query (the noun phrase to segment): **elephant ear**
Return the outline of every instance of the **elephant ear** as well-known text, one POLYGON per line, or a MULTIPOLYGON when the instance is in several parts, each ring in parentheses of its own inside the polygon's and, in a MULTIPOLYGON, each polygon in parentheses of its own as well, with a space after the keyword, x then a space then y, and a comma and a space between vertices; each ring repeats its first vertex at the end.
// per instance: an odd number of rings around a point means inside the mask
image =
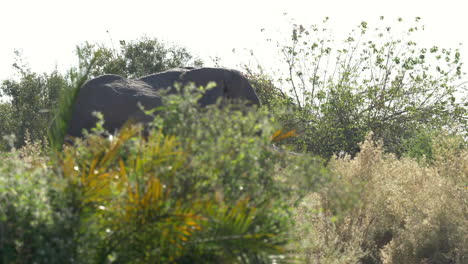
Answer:
POLYGON ((233 74, 231 82, 227 84, 227 97, 233 99, 241 99, 246 101, 250 105, 260 105, 260 101, 252 86, 248 80, 241 72, 235 70, 231 70, 233 74))

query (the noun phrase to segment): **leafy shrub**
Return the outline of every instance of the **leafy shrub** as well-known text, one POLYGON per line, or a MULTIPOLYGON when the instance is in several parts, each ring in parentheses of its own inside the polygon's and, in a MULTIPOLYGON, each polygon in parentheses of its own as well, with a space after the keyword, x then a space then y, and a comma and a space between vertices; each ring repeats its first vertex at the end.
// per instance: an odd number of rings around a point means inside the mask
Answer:
POLYGON ((86 168, 80 174, 92 176, 89 182, 110 190, 106 191, 93 188, 93 193, 116 193, 110 196, 113 200, 118 193, 123 198, 114 205, 106 203, 103 197, 79 199, 88 200, 98 199, 100 208, 120 208, 117 213, 109 209, 102 214, 112 214, 104 219, 119 219, 116 224, 107 224, 113 236, 125 238, 126 242, 114 247, 96 246, 104 250, 95 254, 115 258, 119 261, 146 262, 150 260, 188 262, 200 261, 209 262, 232 262, 255 263, 267 261, 269 257, 283 253, 282 247, 286 242, 290 216, 288 203, 290 199, 299 199, 302 193, 316 187, 322 179, 318 177, 322 174, 320 162, 307 157, 299 158, 294 164, 285 153, 275 151, 270 146, 272 129, 267 118, 253 110, 243 113, 238 106, 212 107, 201 109, 196 105, 197 91, 188 91, 181 96, 168 96, 166 104, 148 133, 147 139, 132 138, 130 130, 124 130, 109 143, 98 136, 91 136, 86 146, 75 149, 76 153, 67 156, 77 161, 66 164, 67 174, 74 173, 72 168, 86 168), (303 186, 290 180, 302 179, 303 186), (121 208, 131 208, 131 216, 121 208), (111 183, 115 177, 119 177, 118 183, 111 183), (296 195, 287 193, 296 189, 296 195), (122 190, 119 185, 128 186, 122 190), (171 133, 172 137, 162 136, 171 133), (283 167, 279 172, 278 165, 283 167))
POLYGON ((22 182, 33 177, 37 180, 24 185, 11 185, 2 201, 9 210, 0 223, 2 227, 21 226, 9 229, 0 239, 5 246, 4 262, 31 263, 59 263, 65 260, 70 263, 246 263, 267 263, 274 259, 289 259, 287 246, 291 221, 290 201, 295 201, 327 179, 320 161, 306 156, 293 156, 270 146, 274 129, 269 118, 263 113, 254 109, 245 112, 240 105, 200 109, 196 103, 197 91, 195 95, 169 96, 167 104, 153 124, 144 131, 141 127, 128 125, 115 135, 107 135, 100 124, 83 139, 46 159, 49 168, 29 157, 13 157, 12 162, 30 162, 31 171, 42 169, 34 173, 9 166, 3 170, 2 179, 10 182, 12 177, 22 182), (13 203, 23 196, 22 188, 35 188, 40 186, 31 193, 24 206, 13 203), (21 240, 14 236, 22 230, 28 230, 28 236, 21 240), (32 211, 44 207, 39 216, 20 209, 25 207, 32 211), (33 226, 29 219, 36 220, 38 227, 33 226), (16 246, 21 241, 26 247, 16 246), (33 197, 45 197, 36 201, 33 197), (39 190, 43 196, 35 195, 39 190))
POLYGON ((7 151, 10 144, 8 144, 7 139, 9 136, 13 135, 16 130, 15 125, 15 123, 13 119, 13 111, 14 111, 11 105, 6 103, 0 102, 0 123, 3 124, 0 128, 0 151, 7 151))
POLYGON ((283 75, 274 76, 275 86, 280 88, 280 92, 264 82, 264 78, 260 75, 255 82, 258 90, 269 106, 286 107, 282 102, 287 101, 289 110, 280 120, 284 122, 285 127, 297 129, 299 136, 293 141, 297 149, 305 149, 310 152, 328 159, 341 152, 347 153, 353 156, 359 152, 358 143, 363 141, 368 133, 373 131, 375 139, 383 139, 385 150, 399 156, 405 153, 405 143, 412 141, 416 145, 422 130, 452 129, 462 133, 466 130, 467 98, 461 98, 464 92, 461 55, 458 49, 445 49, 437 47, 422 47, 412 40, 412 36, 422 29, 418 18, 413 26, 403 29, 398 25, 390 27, 383 22, 374 29, 366 22, 362 22, 342 40, 334 39, 327 25, 328 17, 322 25, 309 25, 293 24, 289 40, 284 43, 275 43, 279 50, 283 75))
MULTIPOLYGON (((466 140, 464 139, 463 135, 455 133, 450 133, 447 131, 443 130, 421 129, 409 138, 404 140, 402 145, 404 149, 404 156, 415 159, 421 163, 432 163, 436 162, 441 165, 442 160, 451 159, 459 156, 461 151, 463 151, 467 146, 466 140)), ((458 165, 451 161, 450 165, 458 165)))
POLYGON ((55 256, 60 257, 60 255, 53 245, 57 242, 51 231, 55 228, 53 209, 49 195, 50 187, 50 180, 51 172, 42 164, 38 164, 34 166, 21 160, 17 151, 10 153, 1 153, 0 176, 0 263, 32 263, 43 262, 58 260, 55 256))
POLYGON ((46 133, 54 114, 54 107, 58 102, 58 97, 61 92, 69 87, 66 77, 55 71, 50 74, 39 74, 31 72, 28 68, 19 70, 21 74, 19 80, 9 79, 11 80, 5 80, 0 83, 0 96, 6 96, 10 99, 0 105, 0 120, 2 123, 2 128, 0 131, 0 136, 6 136, 12 134, 16 136, 15 147, 20 147, 25 144, 26 134, 29 133, 29 137, 34 141, 42 140, 46 139, 46 133))
POLYGON ((214 105, 204 108, 198 107, 197 100, 203 92, 196 87, 186 87, 181 95, 163 97, 165 107, 159 112, 154 124, 155 128, 161 127, 166 134, 176 135, 184 146, 194 154, 190 160, 193 169, 186 180, 189 186, 198 185, 201 190, 218 192, 229 202, 245 196, 253 196, 258 201, 271 196, 280 196, 297 187, 297 183, 305 179, 308 183, 301 186, 303 190, 314 187, 321 179, 320 175, 324 174, 320 160, 306 156, 292 158, 285 153, 274 151, 272 147, 271 137, 279 128, 273 125, 275 121, 265 110, 236 104, 232 105, 214 105), (300 163, 304 171, 296 171, 290 175, 293 166, 287 163, 300 163), (276 179, 270 175, 276 175, 277 179, 281 177, 285 184, 277 184, 276 179), (278 166, 284 166, 290 168, 277 173, 278 166), (288 176, 281 176, 284 172, 288 176), (302 161, 307 160, 309 165, 302 161))

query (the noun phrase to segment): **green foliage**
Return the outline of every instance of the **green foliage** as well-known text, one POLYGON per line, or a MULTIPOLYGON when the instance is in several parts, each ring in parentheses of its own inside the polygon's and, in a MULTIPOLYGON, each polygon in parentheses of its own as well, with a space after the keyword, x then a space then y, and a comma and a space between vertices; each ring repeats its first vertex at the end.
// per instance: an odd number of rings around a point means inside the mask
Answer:
POLYGON ((119 42, 120 48, 116 49, 107 47, 101 44, 92 44, 87 42, 77 47, 77 54, 82 62, 84 67, 89 67, 88 63, 95 57, 95 65, 90 73, 90 77, 95 77, 105 74, 115 74, 130 78, 136 78, 178 67, 185 66, 202 66, 202 61, 194 58, 185 48, 174 45, 170 45, 157 40, 144 37, 135 41, 126 41, 122 40, 119 42))
MULTIPOLYGON (((25 155, 14 157, 12 162, 29 164, 30 172, 5 162, 0 180, 8 182, 13 178, 23 182, 35 177, 29 184, 6 185, 7 191, 2 200, 10 209, 0 221, 0 229, 9 231, 2 234, 0 240, 5 246, 4 262, 31 263, 59 263, 65 260, 70 263, 267 263, 274 259, 290 259, 286 247, 289 237, 288 229, 292 225, 290 203, 299 199, 308 192, 317 188, 326 178, 320 161, 306 156, 293 156, 269 147, 274 130, 266 114, 254 110, 242 112, 243 106, 212 107, 200 109, 196 103, 197 91, 189 91, 181 96, 168 96, 167 108, 145 132, 138 126, 125 126, 119 134, 109 135, 98 126, 83 139, 53 155, 49 167, 43 166, 47 160, 38 161, 25 155), (27 195, 24 205, 14 202, 24 196, 22 189, 29 190, 35 186, 39 187, 27 195), (14 234, 28 229, 27 237, 15 238, 14 234), (34 212, 40 209, 41 214, 36 216, 34 212), (32 226, 33 219, 38 227, 32 226), (22 210, 23 206, 32 212, 22 210), (37 201, 32 198, 43 197, 37 201)), ((25 149, 23 153, 34 153, 25 149)))
POLYGON ((426 161, 430 162, 433 161, 433 147, 434 132, 431 133, 430 131, 422 130, 423 131, 418 131, 415 135, 403 141, 403 145, 405 149, 405 156, 417 159, 419 161, 426 161))
POLYGON ((73 225, 72 218, 65 212, 69 208, 65 209, 63 214, 56 214, 55 203, 51 193, 54 188, 51 184, 55 183, 52 170, 46 167, 44 159, 35 159, 39 157, 30 153, 26 160, 21 157, 22 152, 0 153, 0 205, 0 263, 61 263, 65 262, 73 263, 72 244, 73 238, 69 232, 73 225))
MULTIPOLYGON (((47 130, 49 145, 54 151, 60 151, 64 143, 69 124, 72 117, 73 105, 75 101, 81 87, 86 81, 88 77, 90 71, 93 67, 96 59, 92 59, 88 66, 88 68, 84 69, 80 69, 80 72, 76 72, 75 70, 71 70, 70 73, 71 85, 67 88, 68 90, 63 91, 58 98, 57 106, 54 111, 55 115, 51 121, 52 124, 50 126, 47 130)), ((59 95, 55 95, 56 97, 59 95)))
MULTIPOLYGON (((264 110, 242 105, 213 105, 201 109, 197 103, 197 99, 201 97, 203 90, 196 87, 185 87, 180 95, 163 96, 165 107, 158 112, 153 127, 161 127, 166 134, 176 135, 184 146, 192 152, 198 154, 190 159, 194 170, 190 174, 189 178, 184 179, 189 187, 194 185, 204 192, 217 192, 227 201, 235 201, 238 197, 255 196, 258 203, 268 199, 272 196, 279 197, 297 187, 299 181, 310 183, 300 187, 304 190, 314 185, 321 178, 311 175, 321 175, 321 161, 306 157, 296 158, 292 161, 283 160, 284 154, 272 151, 271 138, 279 128, 271 125, 275 120, 264 110), (277 169, 278 163, 292 162, 298 162, 302 159, 308 159, 309 165, 306 171, 286 176, 281 179, 292 184, 278 185, 270 175, 274 174, 277 169), (307 178, 306 182, 301 178, 307 178)), ((186 192, 184 185, 180 184, 180 193, 186 192)), ((297 198, 301 195, 301 191, 296 190, 297 198)), ((288 169, 284 173, 289 174, 288 169)), ((277 177, 283 177, 280 173, 277 177)))
MULTIPOLYGON (((15 123, 13 118, 14 112, 12 105, 8 103, 5 103, 1 102, 0 105, 0 122, 3 126, 0 126, 0 135, 4 136, 7 135, 12 135, 16 131, 16 127, 14 126, 18 123, 15 123)), ((0 146, 0 151, 3 151, 7 150, 8 146, 4 141, 6 140, 2 138, 0 141, 2 143, 0 146)))
MULTIPOLYGON (((309 151, 327 158, 342 152, 354 155, 359 152, 358 143, 363 141, 368 132, 373 131, 375 137, 383 140, 386 151, 401 155, 406 151, 404 142, 418 140, 410 138, 421 135, 417 131, 449 128, 459 133, 467 130, 467 109, 462 100, 455 99, 462 93, 463 86, 460 80, 464 75, 459 50, 419 47, 410 37, 422 28, 417 24, 405 31, 402 37, 395 36, 393 28, 381 26, 372 31, 367 23, 363 22, 341 42, 335 42, 326 26, 306 26, 293 24, 289 43, 279 45, 287 76, 279 79, 279 85, 295 105, 287 112, 278 111, 286 127, 297 129, 300 135, 295 141, 298 149, 305 148, 309 151)), ((275 88, 259 92, 277 93, 275 88)), ((263 99, 277 96, 261 95, 263 99)), ((285 101, 282 93, 278 100, 285 101)))
POLYGON ((247 111, 241 106, 198 108, 196 101, 198 91, 194 90, 178 96, 168 96, 166 107, 145 134, 139 127, 127 126, 118 134, 105 137, 99 127, 72 147, 66 147, 57 161, 50 163, 47 157, 37 156, 33 146, 8 154, 2 153, 0 168, 1 203, 0 234, 2 263, 9 263, 112 263, 265 263, 297 260, 306 263, 419 263, 424 262, 465 263, 466 250, 466 189, 468 162, 464 138, 440 135, 432 140, 433 163, 421 165, 414 160, 384 154, 382 143, 374 144, 369 136, 356 157, 345 156, 332 159, 327 172, 318 160, 305 156, 295 156, 271 148, 271 140, 283 137, 266 114, 254 109, 247 111))
POLYGON ((20 74, 19 80, 4 80, 0 86, 0 95, 8 97, 8 101, 4 102, 0 108, 0 116, 2 123, 2 128, 0 132, 2 136, 13 134, 16 138, 15 146, 18 147, 24 145, 26 133, 30 133, 30 136, 33 141, 44 140, 52 118, 54 114, 54 109, 58 102, 58 97, 61 92, 69 87, 69 85, 66 77, 55 71, 50 74, 39 74, 31 72, 28 68, 19 68, 20 74))
MULTIPOLYGON (((184 49, 146 38, 131 42, 121 41, 118 49, 87 43, 77 48, 80 67, 69 71, 68 75, 32 73, 25 64, 17 63, 19 79, 2 81, 0 93, 9 99, 0 103, 0 136, 15 134, 17 139, 10 153, 0 152, 0 263, 266 263, 298 260, 307 263, 465 263, 468 252, 466 239, 468 206, 466 202, 468 164, 466 146, 466 107, 454 96, 461 91, 457 81, 463 76, 459 52, 436 47, 420 49, 413 41, 393 39, 392 28, 381 27, 374 32, 363 21, 337 49, 325 28, 294 25, 289 44, 280 45, 288 75, 278 83, 268 76, 248 71, 248 76, 262 102, 263 108, 248 108, 242 104, 199 107, 197 101, 204 91, 204 87, 186 87, 177 95, 164 95, 164 107, 147 111, 156 117, 154 122, 144 128, 128 125, 114 136, 102 130, 102 122, 72 146, 62 146, 74 96, 86 78, 108 73, 133 78, 179 66, 202 65, 184 49), (285 148, 308 150, 309 154, 298 155, 273 146, 273 142, 285 148), (326 169, 322 160, 311 157, 310 153, 320 155, 329 161, 326 169), (49 144, 42 142, 49 127, 49 144), (42 151, 49 146, 58 151, 42 151), (375 143, 371 137, 384 140, 375 143), (366 137, 373 130, 375 135, 366 137)), ((412 26, 407 32, 409 36, 421 28, 412 26)), ((13 137, 6 137, 3 142, 13 143, 13 137)), ((4 143, 0 150, 9 149, 4 143)))
POLYGON ((281 108, 294 108, 295 106, 293 99, 290 97, 283 91, 275 85, 271 77, 264 74, 255 73, 252 69, 246 68, 247 73, 247 77, 255 90, 259 99, 263 106, 267 107, 269 110, 273 110, 281 108))

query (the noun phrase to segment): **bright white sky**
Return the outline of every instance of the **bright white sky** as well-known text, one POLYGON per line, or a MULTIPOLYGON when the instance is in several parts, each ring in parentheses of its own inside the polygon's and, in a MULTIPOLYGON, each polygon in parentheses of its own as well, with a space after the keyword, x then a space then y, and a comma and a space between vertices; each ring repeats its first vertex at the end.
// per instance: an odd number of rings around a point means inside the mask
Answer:
MULTIPOLYGON (((468 0, 344 0, 236 0, 232 1, 216 0, 136 0, 127 1, 112 0, 0 0, 0 80, 11 77, 14 71, 11 65, 14 61, 13 49, 20 49, 34 72, 50 72, 56 65, 62 73, 74 63, 74 50, 76 45, 85 41, 105 43, 111 46, 110 35, 117 47, 118 40, 133 40, 145 35, 184 46, 210 64, 210 57, 220 56, 224 65, 235 67, 247 59, 238 53, 233 54, 232 49, 239 51, 250 49, 261 53, 266 51, 265 36, 259 32, 262 27, 272 31, 289 27, 282 13, 289 13, 288 17, 305 24, 319 24, 325 16, 330 16, 332 28, 335 32, 347 32, 352 27, 364 20, 370 22, 378 20, 379 16, 383 15, 389 23, 400 17, 406 20, 412 20, 419 15, 426 29, 420 43, 428 46, 437 45, 448 48, 456 48, 459 42, 463 42, 462 55, 466 66, 468 61, 468 0)), ((264 66, 269 67, 275 63, 275 52, 259 58, 264 66)))

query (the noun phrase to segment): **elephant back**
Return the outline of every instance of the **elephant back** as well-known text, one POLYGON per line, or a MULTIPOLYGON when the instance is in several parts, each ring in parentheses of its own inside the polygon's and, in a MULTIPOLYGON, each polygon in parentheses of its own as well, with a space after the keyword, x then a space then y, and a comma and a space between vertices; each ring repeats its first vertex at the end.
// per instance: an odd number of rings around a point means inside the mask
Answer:
POLYGON ((187 71, 191 69, 192 68, 175 68, 177 69, 172 69, 164 72, 156 73, 139 78, 138 80, 145 82, 156 90, 164 89, 168 89, 172 91, 176 82, 182 82, 181 74, 182 75, 183 74, 187 71))
POLYGON ((81 88, 74 103, 72 111, 72 116, 68 131, 69 136, 78 137, 82 136, 82 129, 90 129, 95 126, 97 119, 92 112, 99 112, 103 114, 105 122, 103 127, 112 132, 121 127, 127 120, 132 119, 138 122, 146 122, 150 121, 149 117, 140 109, 139 104, 143 105, 144 108, 151 109, 162 105, 161 98, 159 92, 146 83, 138 80, 131 80, 115 75, 103 75, 88 81, 81 88))

